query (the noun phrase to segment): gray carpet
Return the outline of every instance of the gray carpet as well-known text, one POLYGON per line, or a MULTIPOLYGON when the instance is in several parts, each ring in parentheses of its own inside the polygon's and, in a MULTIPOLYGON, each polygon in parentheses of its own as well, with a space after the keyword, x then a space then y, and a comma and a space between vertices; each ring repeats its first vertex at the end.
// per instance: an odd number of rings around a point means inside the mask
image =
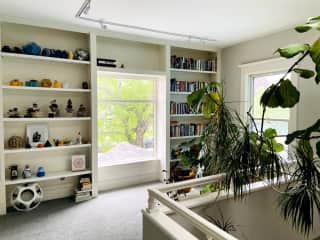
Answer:
POLYGON ((3 240, 138 240, 142 239, 142 220, 141 209, 145 208, 147 203, 147 188, 158 185, 155 183, 100 194, 98 198, 85 202, 79 204, 75 204, 72 199, 64 199, 49 201, 41 204, 36 210, 26 213, 20 213, 12 210, 5 216, 0 217, 0 239, 3 240))

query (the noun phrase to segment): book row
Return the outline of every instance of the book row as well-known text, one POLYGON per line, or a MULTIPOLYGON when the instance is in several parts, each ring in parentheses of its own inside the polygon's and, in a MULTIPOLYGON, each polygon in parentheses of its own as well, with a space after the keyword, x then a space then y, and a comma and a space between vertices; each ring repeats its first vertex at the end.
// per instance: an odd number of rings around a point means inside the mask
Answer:
POLYGON ((202 113, 202 106, 200 107, 200 111, 198 112, 194 111, 190 106, 188 103, 177 103, 173 101, 170 101, 170 114, 198 114, 202 113))
POLYGON ((182 69, 192 70, 205 71, 213 71, 213 72, 217 71, 217 58, 215 57, 212 59, 207 60, 205 59, 196 59, 188 57, 179 57, 175 55, 172 55, 171 58, 171 68, 182 69))
POLYGON ((191 136, 195 136, 199 135, 203 132, 204 126, 204 124, 200 123, 180 123, 180 124, 176 121, 171 121, 170 128, 170 137, 174 137, 191 136))
POLYGON ((198 90, 204 87, 208 86, 208 84, 207 82, 193 81, 192 82, 188 81, 178 81, 174 78, 173 78, 171 79, 170 80, 170 91, 173 92, 193 92, 198 90))

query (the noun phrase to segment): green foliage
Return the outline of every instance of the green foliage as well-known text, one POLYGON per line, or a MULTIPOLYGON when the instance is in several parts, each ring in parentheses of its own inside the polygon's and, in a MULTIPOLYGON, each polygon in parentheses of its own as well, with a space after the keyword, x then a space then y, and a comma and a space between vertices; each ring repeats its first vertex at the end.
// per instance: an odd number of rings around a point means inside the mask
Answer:
POLYGON ((287 135, 285 143, 288 144, 292 143, 295 139, 297 139, 310 140, 311 138, 312 133, 316 132, 320 132, 320 118, 319 120, 318 120, 311 126, 307 128, 302 130, 298 130, 291 133, 287 135))
POLYGON ((308 44, 292 44, 282 48, 279 48, 275 51, 278 52, 282 57, 286 58, 290 58, 294 57, 299 54, 309 50, 310 49, 310 45, 308 44))
POLYGON ((225 218, 220 208, 219 209, 219 217, 206 216, 207 220, 211 222, 218 227, 224 231, 228 233, 236 232, 237 231, 237 227, 232 221, 230 217, 225 219, 225 218))
POLYGON ((300 77, 305 78, 311 78, 315 75, 314 71, 306 69, 299 68, 295 68, 294 71, 294 72, 298 73, 300 77))
POLYGON ((133 99, 148 99, 152 98, 154 89, 153 82, 145 80, 120 79, 116 78, 99 76, 97 80, 98 84, 98 139, 99 151, 103 152, 107 152, 113 147, 122 142, 127 142, 139 146, 143 146, 143 140, 149 138, 153 138, 153 105, 148 103, 140 103, 124 102, 120 103, 109 101, 113 99, 122 99, 123 101, 133 99))
POLYGON ((300 97, 300 93, 290 80, 286 79, 288 80, 280 80, 278 84, 274 84, 269 87, 263 94, 261 98, 260 102, 263 107, 277 108, 278 107, 286 108, 290 108, 297 104, 299 101, 300 97))
POLYGON ((224 189, 224 185, 220 182, 215 182, 217 183, 208 184, 203 187, 200 191, 200 194, 204 194, 214 192, 219 191, 224 189))
POLYGON ((296 149, 297 168, 293 174, 293 181, 288 184, 285 190, 285 193, 280 196, 279 201, 281 213, 285 220, 291 220, 293 227, 297 230, 306 235, 308 235, 313 226, 314 216, 314 210, 320 211, 320 194, 319 190, 320 172, 320 160, 313 157, 313 151, 309 141, 304 140, 300 140, 296 149))
POLYGON ((188 167, 196 166, 202 162, 201 156, 199 155, 201 148, 201 144, 197 143, 195 143, 195 140, 191 140, 191 141, 180 144, 179 148, 181 149, 178 155, 181 161, 180 161, 183 166, 188 167))

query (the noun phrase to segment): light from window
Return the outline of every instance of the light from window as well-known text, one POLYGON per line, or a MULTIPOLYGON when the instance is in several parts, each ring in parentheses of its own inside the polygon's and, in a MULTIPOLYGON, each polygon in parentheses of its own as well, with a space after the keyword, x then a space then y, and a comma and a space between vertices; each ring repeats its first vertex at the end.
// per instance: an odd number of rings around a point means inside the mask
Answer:
POLYGON ((104 74, 98 74, 97 82, 98 90, 98 163, 99 167, 109 165, 154 159, 154 126, 155 98, 154 94, 155 90, 153 79, 145 79, 139 80, 128 77, 124 78, 112 76, 108 76, 104 74))

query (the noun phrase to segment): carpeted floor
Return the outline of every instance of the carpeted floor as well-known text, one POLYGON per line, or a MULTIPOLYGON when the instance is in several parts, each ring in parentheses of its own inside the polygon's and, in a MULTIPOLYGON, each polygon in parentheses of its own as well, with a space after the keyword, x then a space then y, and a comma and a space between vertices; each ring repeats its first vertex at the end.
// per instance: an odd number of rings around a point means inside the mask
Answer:
POLYGON ((79 204, 75 204, 72 199, 65 199, 55 200, 43 203, 34 211, 27 213, 20 213, 12 210, 5 216, 0 217, 0 239, 3 240, 142 240, 142 220, 141 209, 145 208, 147 203, 147 189, 157 185, 157 182, 152 184, 144 185, 100 194, 98 198, 85 202, 79 204))

